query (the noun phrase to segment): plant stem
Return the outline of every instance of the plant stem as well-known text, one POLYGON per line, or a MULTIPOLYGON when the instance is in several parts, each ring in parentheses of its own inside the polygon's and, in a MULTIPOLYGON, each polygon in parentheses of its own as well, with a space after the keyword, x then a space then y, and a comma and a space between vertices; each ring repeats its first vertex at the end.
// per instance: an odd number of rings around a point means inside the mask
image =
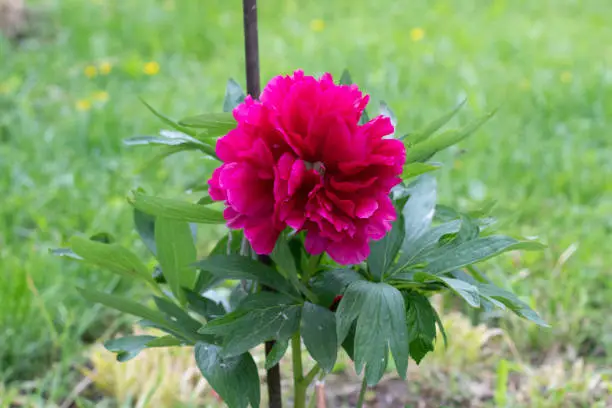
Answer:
MULTIPOLYGON (((259 61, 258 38, 257 0, 243 0, 243 18, 244 28, 245 62, 247 93, 257 100, 260 94, 260 76, 259 61)), ((281 384, 280 367, 278 364, 267 371, 267 380, 269 403, 269 408, 282 408, 282 395, 281 384)), ((274 341, 268 341, 265 345, 266 357, 270 352, 274 345, 274 341)), ((269 265, 271 261, 270 257, 263 255, 258 257, 259 261, 265 264, 269 265)))
POLYGON ((358 400, 356 407, 358 408, 362 408, 364 403, 366 390, 367 390, 367 383, 366 378, 364 373, 364 377, 362 383, 358 400))
POLYGON ((293 377, 294 381, 294 408, 305 408, 306 398, 306 392, 308 385, 304 380, 303 373, 302 358, 300 332, 298 331, 292 338, 291 342, 292 346, 293 377))
POLYGON ((251 95, 254 99, 258 99, 260 94, 260 80, 259 63, 258 40, 257 7, 257 0, 243 0, 244 40, 245 38, 245 63, 246 71, 247 93, 251 95))

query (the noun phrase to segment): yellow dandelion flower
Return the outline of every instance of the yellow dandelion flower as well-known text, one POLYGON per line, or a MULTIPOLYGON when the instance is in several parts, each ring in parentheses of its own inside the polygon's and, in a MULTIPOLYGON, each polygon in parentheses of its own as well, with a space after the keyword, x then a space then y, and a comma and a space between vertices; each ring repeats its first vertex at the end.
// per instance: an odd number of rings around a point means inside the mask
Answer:
POLYGON ((95 66, 91 65, 90 65, 86 67, 85 66, 84 73, 88 78, 92 78, 96 76, 97 76, 98 72, 97 68, 95 66))
POLYGON ((421 28, 420 27, 416 27, 410 30, 410 37, 413 42, 417 42, 422 40, 423 39, 425 35, 425 31, 421 28))
POLYGON ((112 67, 111 63, 105 61, 99 64, 99 71, 101 75, 107 75, 111 72, 112 68, 112 67))
POLYGON ((561 73, 559 78, 561 82, 566 84, 572 82, 573 78, 573 77, 572 73, 568 71, 565 71, 561 73))
POLYGON ((93 93, 92 98, 93 99, 100 102, 104 102, 108 101, 109 97, 109 96, 108 92, 104 91, 98 91, 93 93))
POLYGON ((310 23, 310 29, 314 32, 322 32, 325 28, 325 22, 321 19, 313 19, 310 23))
POLYGON ((159 72, 160 68, 159 64, 155 61, 151 61, 146 63, 143 68, 143 72, 147 75, 155 75, 159 72))
POLYGON ((80 111, 87 111, 91 109, 91 103, 89 100, 85 99, 81 99, 76 102, 76 109, 80 111))

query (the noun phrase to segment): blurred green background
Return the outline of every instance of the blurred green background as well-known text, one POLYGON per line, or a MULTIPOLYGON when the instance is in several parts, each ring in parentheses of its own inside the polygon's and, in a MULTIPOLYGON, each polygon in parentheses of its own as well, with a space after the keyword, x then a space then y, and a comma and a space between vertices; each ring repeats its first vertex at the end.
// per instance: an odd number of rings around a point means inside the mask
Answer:
MULTIPOLYGON (((471 369, 485 360, 481 346, 472 362, 444 353, 430 365, 450 383, 425 381, 422 386, 435 391, 447 406, 477 406, 453 399, 458 392, 489 406, 612 406, 612 322, 609 303, 612 298, 612 103, 612 25, 612 8, 607 0, 506 1, 434 0, 360 2, 345 0, 325 1, 261 0, 259 9, 262 81, 301 67, 310 75, 328 71, 338 76, 346 66, 356 82, 372 96, 371 114, 383 99, 395 110, 400 131, 410 131, 446 112, 466 97, 468 101, 453 125, 460 125, 497 106, 502 106, 493 120, 460 146, 435 158, 446 165, 440 173, 441 202, 465 209, 479 208, 494 200, 500 229, 518 237, 536 237, 549 245, 543 253, 514 254, 484 266, 491 275, 530 302, 553 327, 547 330, 504 316, 486 322, 504 331, 500 354, 473 373, 471 369), (460 386, 463 375, 491 389, 481 398, 460 386), (527 373, 542 373, 537 381, 527 373)), ((144 253, 131 224, 131 209, 124 197, 136 186, 167 197, 183 197, 189 184, 206 182, 212 165, 194 154, 184 154, 151 164, 152 150, 124 147, 122 138, 157 132, 162 126, 138 101, 139 96, 173 118, 220 110, 228 76, 243 83, 244 71, 241 3, 234 0, 32 0, 27 2, 27 26, 20 40, 0 39, 0 406, 153 406, 131 391, 122 392, 110 384, 121 383, 111 356, 100 357, 94 343, 124 323, 108 310, 86 304, 75 292, 76 284, 127 291, 105 273, 50 256, 47 249, 61 246, 73 234, 108 231, 124 244, 144 253), (88 385, 83 370, 105 358, 93 370, 113 373, 88 385)), ((217 232, 202 228, 200 250, 203 255, 217 232)), ((453 304, 443 306, 452 317, 453 304)), ((469 316, 475 324, 481 316, 469 316)))

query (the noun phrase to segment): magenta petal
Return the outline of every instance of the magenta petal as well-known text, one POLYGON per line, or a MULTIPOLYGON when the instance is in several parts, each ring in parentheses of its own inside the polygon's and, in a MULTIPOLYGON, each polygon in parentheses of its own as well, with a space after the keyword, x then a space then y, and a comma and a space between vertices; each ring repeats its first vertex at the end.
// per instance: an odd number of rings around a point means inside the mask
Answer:
POLYGON ((317 255, 322 253, 327 247, 329 243, 327 239, 322 237, 319 233, 314 230, 309 230, 306 236, 305 243, 305 248, 308 253, 312 255, 317 255))
POLYGON ((273 228, 271 220, 262 220, 261 223, 245 227, 244 232, 245 236, 250 243, 252 248, 256 253, 261 255, 270 254, 274 248, 277 240, 282 230, 280 230, 273 228))
POLYGON ((333 260, 342 265, 352 265, 361 263, 369 256, 370 248, 367 239, 356 238, 354 239, 347 239, 340 241, 331 243, 328 247, 327 252, 333 260))
POLYGON ((378 201, 374 199, 370 198, 366 198, 361 200, 360 200, 357 206, 356 212, 356 216, 360 218, 369 218, 378 208, 378 201))

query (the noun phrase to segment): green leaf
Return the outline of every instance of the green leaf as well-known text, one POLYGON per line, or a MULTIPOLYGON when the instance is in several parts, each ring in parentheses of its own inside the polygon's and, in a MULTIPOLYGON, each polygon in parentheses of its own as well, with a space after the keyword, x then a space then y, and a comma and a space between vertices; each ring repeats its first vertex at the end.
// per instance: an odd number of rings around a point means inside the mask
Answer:
POLYGON ((349 71, 347 70, 349 69, 344 69, 341 75, 339 82, 340 85, 349 85, 353 84, 353 82, 349 71))
POLYGON ((98 242, 106 244, 111 244, 115 242, 115 240, 113 236, 109 233, 105 232, 99 232, 89 237, 89 240, 98 242))
POLYGON ((312 357, 321 367, 327 373, 331 372, 336 361, 337 355, 338 344, 336 332, 336 323, 335 314, 328 309, 308 302, 306 302, 303 307, 301 325, 301 332, 304 343, 308 351, 312 357))
POLYGON ((411 265, 421 263, 427 255, 438 248, 438 243, 441 238, 446 235, 458 232, 461 226, 461 222, 459 220, 455 220, 440 225, 433 228, 424 233, 421 237, 416 240, 410 248, 405 249, 398 263, 401 266, 411 265))
POLYGON ((232 112, 234 108, 244 101, 245 97, 245 94, 240 85, 234 80, 230 78, 227 83, 226 91, 225 96, 223 107, 223 112, 232 112))
POLYGON ((155 230, 155 217, 149 214, 147 214, 135 208, 134 209, 133 214, 133 218, 136 230, 145 245, 154 256, 157 252, 154 232, 155 230))
POLYGON ((364 281, 358 281, 353 283, 348 287, 336 313, 338 338, 344 340, 349 331, 353 321, 357 318, 354 352, 354 359, 356 371, 360 373, 364 365, 372 366, 372 370, 366 370, 367 381, 372 385, 381 378, 373 374, 379 372, 380 364, 385 358, 385 347, 390 344, 399 375, 405 378, 408 360, 408 338, 406 324, 405 304, 401 293, 393 287, 385 283, 376 283, 364 281))
POLYGON ((185 290, 185 294, 187 299, 189 308, 199 315, 203 317, 208 321, 221 317, 226 314, 225 307, 224 309, 223 305, 212 300, 195 292, 189 290, 185 290))
MULTIPOLYGON (((354 341, 354 357, 356 368, 359 374, 364 363, 373 368, 372 374, 386 368, 386 360, 388 351, 387 344, 390 343, 392 352, 395 360, 398 373, 404 379, 406 374, 408 361, 408 339, 407 335, 404 300, 400 292, 388 284, 382 283, 363 282, 359 284, 359 290, 365 303, 358 306, 356 327, 354 341), (385 363, 381 368, 377 365, 384 358, 385 363), (387 351, 382 355, 383 346, 387 351)), ((366 368, 366 375, 371 386, 380 379, 380 376, 374 381, 366 368)), ((338 308, 337 316, 342 316, 347 310, 338 308)), ((352 287, 347 290, 349 297, 352 287)))
POLYGON ((360 280, 352 282, 346 289, 336 311, 337 333, 337 338, 339 342, 343 342, 348 334, 353 323, 359 316, 360 311, 366 301, 368 289, 372 283, 367 281, 360 280))
POLYGON ((396 116, 389 106, 388 106, 386 102, 382 101, 380 101, 380 114, 385 117, 389 118, 394 128, 396 128, 397 123, 397 119, 396 116))
POLYGON ((445 347, 448 347, 448 341, 447 334, 443 325, 443 323, 438 312, 433 308, 431 309, 433 310, 435 315, 436 323, 442 335, 445 347))
POLYGON ((169 286, 173 293, 183 306, 186 302, 186 298, 182 288, 193 289, 197 278, 193 265, 197 258, 190 227, 187 223, 169 219, 160 216, 157 220, 155 228, 155 238, 157 250, 157 257, 169 286))
POLYGON ((410 135, 405 137, 405 142, 409 144, 416 144, 423 141, 427 139, 451 120, 466 103, 467 99, 464 99, 461 103, 456 106, 453 110, 445 114, 427 125, 421 130, 410 135))
POLYGON ((158 216, 179 221, 207 224, 221 224, 225 223, 222 212, 207 207, 207 206, 180 201, 150 196, 145 195, 139 192, 134 192, 132 197, 127 200, 136 208, 143 212, 154 216, 158 216))
POLYGON ((332 305, 336 296, 343 294, 347 286, 356 281, 360 280, 364 280, 363 276, 351 269, 347 268, 348 269, 337 269, 325 271, 315 276, 310 282, 310 286, 313 292, 316 294, 319 304, 328 308, 332 305))
POLYGON ((398 262, 399 265, 406 264, 408 255, 419 238, 424 235, 429 228, 433 218, 437 194, 437 184, 435 178, 426 174, 419 177, 413 185, 411 194, 402 211, 404 221, 405 237, 402 246, 403 253, 398 262))
POLYGON ((168 327, 167 321, 162 314, 154 310, 148 308, 137 302, 118 296, 90 289, 82 288, 78 288, 81 295, 87 300, 93 303, 99 303, 122 312, 136 316, 150 321, 161 327, 168 327))
POLYGON ((425 266, 425 271, 437 275, 443 274, 475 263, 480 262, 505 252, 515 250, 538 250, 544 248, 541 244, 534 242, 521 242, 507 236, 493 235, 492 236, 482 237, 463 243, 447 250, 443 249, 438 257, 425 266))
POLYGON ((473 122, 458 130, 449 130, 435 137, 417 144, 407 149, 406 159, 406 163, 421 162, 426 161, 438 152, 458 143, 472 134, 481 126, 486 122, 494 115, 495 111, 493 111, 480 118, 473 122))
POLYGON ((71 247, 75 254, 81 257, 86 261, 113 272, 126 277, 142 279, 150 283, 155 284, 146 266, 140 260, 137 256, 127 249, 117 244, 106 244, 94 241, 78 236, 74 236, 70 241, 71 247))
POLYGON ((369 386, 373 386, 377 384, 380 380, 384 374, 387 368, 388 364, 389 352, 389 348, 388 344, 384 344, 381 348, 382 350, 381 354, 382 358, 378 359, 374 359, 366 365, 365 372, 365 376, 366 382, 369 386))
POLYGON ((406 317, 410 344, 409 348, 411 357, 419 364, 423 357, 429 352, 434 350, 434 341, 436 337, 436 312, 431 305, 427 297, 418 293, 410 292, 405 295, 407 310, 406 317))
POLYGON ((440 166, 431 164, 418 162, 415 162, 404 165, 403 171, 401 177, 401 178, 405 180, 433 171, 440 169, 440 166))
POLYGON ((202 334, 224 335, 223 356, 233 356, 238 355, 268 340, 287 341, 299 328, 302 305, 291 303, 291 299, 281 294, 270 292, 260 292, 249 296, 242 302, 237 310, 210 322, 198 331, 202 334))
POLYGON ((104 345, 107 350, 112 352, 117 353, 117 361, 124 362, 136 357, 141 351, 147 348, 179 346, 182 342, 172 336, 157 337, 146 335, 140 335, 138 336, 127 336, 106 341, 104 345))
POLYGON ((83 258, 75 253, 72 249, 68 248, 52 248, 54 249, 49 249, 49 253, 52 255, 56 256, 65 257, 77 260, 83 260, 83 258))
POLYGON ((275 341, 273 346, 270 352, 266 357, 265 365, 265 369, 268 370, 277 365, 285 354, 288 348, 289 344, 289 340, 284 340, 282 341, 275 341))
POLYGON ((297 269, 295 261, 287 240, 282 237, 276 241, 274 250, 270 256, 278 268, 278 271, 282 274, 284 278, 288 279, 297 278, 297 269))
POLYGON ((164 123, 173 128, 189 135, 194 136, 195 132, 191 131, 191 130, 180 125, 174 121, 156 110, 143 99, 141 97, 140 100, 156 117, 157 117, 164 123))
POLYGON ((390 268, 395 260, 404 239, 404 221, 401 215, 393 224, 391 231, 386 234, 381 240, 370 242, 370 255, 367 260, 369 271, 375 281, 380 281, 390 268))
POLYGON ((480 295, 477 287, 462 280, 455 279, 423 272, 416 272, 414 275, 414 279, 419 282, 434 281, 440 282, 442 283, 460 296, 472 307, 480 307, 480 295))
POLYGON ((477 286, 482 296, 495 304, 499 302, 506 306, 517 315, 526 319, 542 327, 550 327, 548 323, 545 321, 533 310, 524 302, 520 300, 517 296, 510 292, 497 287, 491 284, 479 283, 477 286))
MULTIPOLYGON (((215 137, 227 134, 232 129, 236 128, 237 123, 232 114, 228 112, 229 113, 208 113, 182 119, 179 123, 180 125, 193 128, 203 129, 206 133, 202 136, 209 137, 215 137)), ((197 134, 200 136, 203 134, 197 134)))
POLYGON ((184 332, 193 334, 198 332, 202 325, 201 323, 191 317, 188 313, 171 301, 158 297, 154 297, 155 304, 159 310, 167 316, 168 320, 172 322, 184 332))
POLYGON ((198 367, 207 381, 228 406, 230 408, 247 408, 250 402, 252 407, 258 408, 260 404, 260 384, 257 367, 251 355, 247 353, 238 356, 226 358, 221 355, 221 348, 214 345, 200 342, 195 345, 195 355, 196 363, 198 367))
POLYGON ((233 254, 231 255, 213 255, 206 259, 197 262, 196 266, 210 272, 216 277, 226 279, 246 279, 255 280, 264 285, 290 295, 295 295, 296 293, 289 282, 274 269, 250 258, 233 254))

